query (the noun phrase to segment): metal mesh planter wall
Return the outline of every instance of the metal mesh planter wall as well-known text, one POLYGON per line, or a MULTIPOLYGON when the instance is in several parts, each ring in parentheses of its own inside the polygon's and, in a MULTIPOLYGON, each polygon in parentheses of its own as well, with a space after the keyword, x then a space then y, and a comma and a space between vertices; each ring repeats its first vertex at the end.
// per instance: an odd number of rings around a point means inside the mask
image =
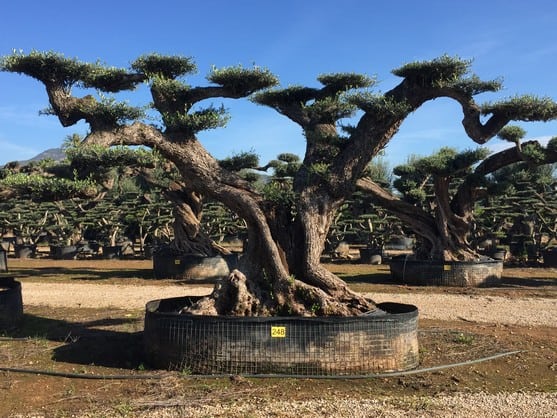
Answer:
POLYGON ((416 306, 390 303, 380 305, 385 314, 372 316, 304 318, 298 317, 232 317, 181 315, 175 311, 195 299, 186 297, 157 300, 148 303, 146 309, 144 339, 147 361, 156 368, 180 370, 203 375, 222 374, 257 375, 351 376, 413 369, 419 364, 417 335, 418 313, 416 306))
POLYGON ((392 278, 410 285, 452 286, 469 287, 473 287, 494 285, 500 280, 503 269, 503 261, 499 260, 488 260, 464 262, 448 262, 424 260, 414 260, 403 257, 397 258, 390 260, 390 269, 392 278))
POLYGON ((0 330, 7 330, 16 327, 23 315, 23 308, 21 288, 20 282, 16 281, 11 277, 2 277, 0 280, 0 330))
POLYGON ((228 276, 233 269, 236 268, 238 261, 238 255, 234 254, 212 257, 207 257, 192 255, 181 255, 153 254, 153 267, 154 277, 158 279, 168 278, 193 280, 196 279, 210 279, 228 276))

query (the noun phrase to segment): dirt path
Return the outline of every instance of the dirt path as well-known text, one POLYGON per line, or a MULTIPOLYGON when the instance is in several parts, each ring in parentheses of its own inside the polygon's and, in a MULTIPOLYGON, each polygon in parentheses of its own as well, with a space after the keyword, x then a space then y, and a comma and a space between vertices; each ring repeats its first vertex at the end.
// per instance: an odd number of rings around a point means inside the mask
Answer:
MULTIPOLYGON (((555 416, 557 394, 549 389, 557 366, 555 352, 555 329, 557 325, 557 304, 555 276, 543 270, 508 273, 508 288, 467 291, 413 289, 355 282, 375 302, 396 302, 416 305, 424 322, 424 357, 436 358, 441 353, 454 362, 471 350, 474 358, 481 357, 482 347, 500 346, 502 350, 520 350, 520 354, 463 368, 395 379, 352 381, 315 381, 308 385, 303 380, 239 381, 212 381, 200 384, 171 374, 157 385, 140 381, 110 382, 94 382, 4 373, 0 381, 0 416, 125 416, 167 418, 208 416, 219 417, 313 417, 330 416, 355 418, 373 416, 406 417, 488 417, 535 418, 555 416), (438 351, 444 346, 438 329, 450 331, 454 328, 473 334, 477 340, 474 346, 456 346, 457 352, 438 351), (528 285, 513 281, 514 277, 529 277, 528 285), (277 395, 288 392, 288 402, 277 395), (3 411, 18 412, 4 415, 3 411), (542 387, 545 393, 536 392, 542 387)), ((147 301, 178 296, 207 294, 213 289, 211 284, 180 285, 170 281, 147 281, 151 267, 149 262, 136 260, 109 264, 86 260, 72 260, 65 263, 47 260, 11 260, 11 266, 17 270, 23 289, 24 308, 47 326, 63 326, 66 317, 73 336, 77 334, 74 328, 82 318, 106 319, 110 308, 125 309, 138 318, 147 301), (72 279, 59 282, 57 277, 66 275, 72 279), (88 311, 80 308, 102 308, 88 311)), ((83 338, 56 347, 52 352, 45 349, 43 340, 35 349, 33 340, 0 343, 0 353, 5 359, 25 357, 26 367, 62 369, 66 366, 103 373, 112 373, 92 362, 99 358, 92 334, 84 334, 83 338), (81 364, 71 356, 80 356, 89 351, 81 364)), ((123 330, 132 325, 122 323, 123 330)), ((119 347, 120 340, 110 347, 119 347)))
MULTIPOLYGON (((511 299, 499 296, 453 295, 433 293, 426 294, 376 293, 368 295, 378 302, 396 302, 416 305, 419 309, 421 318, 426 319, 451 320, 462 320, 474 322, 486 322, 512 325, 557 326, 557 299, 536 297, 516 298, 511 299)), ((96 308, 100 307, 130 309, 143 309, 146 303, 151 300, 186 295, 195 296, 209 294, 213 287, 206 285, 170 285, 166 286, 150 285, 137 286, 104 284, 74 283, 65 283, 63 287, 55 283, 23 283, 22 290, 25 305, 44 305, 54 307, 79 307, 96 308)))
POLYGON ((146 285, 138 286, 103 284, 77 283, 66 283, 62 286, 58 283, 22 283, 22 292, 24 305, 42 305, 54 307, 116 308, 125 309, 143 309, 146 303, 152 300, 188 295, 193 296, 205 295, 211 292, 212 286, 172 286, 146 285))

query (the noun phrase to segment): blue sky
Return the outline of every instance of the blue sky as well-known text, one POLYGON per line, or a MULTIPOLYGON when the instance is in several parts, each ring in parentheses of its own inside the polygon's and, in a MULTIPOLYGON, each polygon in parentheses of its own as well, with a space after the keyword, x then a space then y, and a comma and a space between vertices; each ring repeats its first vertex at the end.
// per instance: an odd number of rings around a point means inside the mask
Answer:
MULTIPOLYGON (((494 0, 443 1, 299 0, 225 0, 140 2, 136 1, 90 1, 8 1, 2 7, 2 24, 0 28, 0 55, 10 54, 13 49, 55 51, 86 61, 100 61, 123 68, 140 55, 153 52, 191 56, 197 63, 199 74, 187 80, 191 85, 203 85, 211 66, 256 65, 268 68, 279 77, 282 86, 297 85, 319 86, 315 78, 320 74, 334 72, 356 72, 378 77, 377 91, 388 91, 400 81, 390 71, 410 61, 431 59, 446 54, 474 60, 472 70, 483 79, 503 78, 505 88, 501 92, 478 97, 478 101, 491 101, 519 94, 532 94, 557 99, 557 4, 552 0, 494 0)), ((87 132, 84 124, 64 129, 55 117, 38 115, 49 103, 41 83, 22 75, 0 72, 0 165, 9 161, 27 159, 46 149, 60 146, 67 135, 87 132)), ((264 163, 283 151, 303 155, 304 140, 299 127, 272 110, 244 101, 227 101, 223 103, 230 111, 231 119, 227 128, 201 133, 199 137, 210 152, 219 159, 243 151, 254 150, 264 163)), ((410 116, 386 149, 386 158, 392 166, 405 161, 409 154, 426 155, 446 145, 464 149, 476 146, 463 132, 459 107, 449 100, 439 99, 426 105, 410 116)), ((546 138, 557 135, 557 122, 522 124, 529 138, 546 138)), ((146 88, 142 87, 131 96, 132 103, 144 104, 148 97, 146 88)), ((492 148, 501 147, 500 141, 489 141, 492 148)))

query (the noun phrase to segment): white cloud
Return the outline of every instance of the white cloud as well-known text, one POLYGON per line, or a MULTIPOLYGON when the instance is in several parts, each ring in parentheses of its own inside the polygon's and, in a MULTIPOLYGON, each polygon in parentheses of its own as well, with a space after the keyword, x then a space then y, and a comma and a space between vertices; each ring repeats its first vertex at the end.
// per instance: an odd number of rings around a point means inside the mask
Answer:
MULTIPOLYGON (((512 147, 513 145, 512 143, 502 140, 496 141, 498 142, 491 141, 485 146, 493 153, 499 152, 505 149, 512 147)), ((523 142, 528 141, 537 141, 543 146, 547 146, 548 143, 552 136, 543 136, 539 137, 524 139, 523 142)))

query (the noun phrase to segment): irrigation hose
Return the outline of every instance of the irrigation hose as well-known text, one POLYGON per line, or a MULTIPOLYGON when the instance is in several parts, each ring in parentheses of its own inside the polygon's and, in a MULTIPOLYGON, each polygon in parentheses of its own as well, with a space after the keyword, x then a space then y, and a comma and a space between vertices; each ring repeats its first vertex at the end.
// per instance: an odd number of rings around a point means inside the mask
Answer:
POLYGON ((163 377, 159 375, 98 375, 78 373, 60 372, 33 369, 21 368, 0 367, 0 371, 16 373, 23 373, 41 375, 59 377, 82 379, 99 380, 123 380, 142 379, 146 380, 153 379, 160 379, 163 377))
MULTIPOLYGON (((524 350, 518 350, 516 351, 504 352, 481 358, 461 362, 405 371, 360 375, 324 376, 273 374, 260 374, 262 375, 251 374, 241 375, 242 377, 251 378, 271 378, 326 379, 362 379, 381 378, 398 377, 417 374, 432 372, 450 368, 470 365, 520 353, 524 350)), ((96 375, 88 374, 59 372, 20 368, 0 367, 0 371, 16 373, 24 373, 69 378, 99 380, 124 380, 141 379, 145 380, 154 379, 161 379, 162 375, 96 375)), ((199 378, 215 378, 230 377, 230 373, 220 375, 189 375, 186 377, 199 378)))

